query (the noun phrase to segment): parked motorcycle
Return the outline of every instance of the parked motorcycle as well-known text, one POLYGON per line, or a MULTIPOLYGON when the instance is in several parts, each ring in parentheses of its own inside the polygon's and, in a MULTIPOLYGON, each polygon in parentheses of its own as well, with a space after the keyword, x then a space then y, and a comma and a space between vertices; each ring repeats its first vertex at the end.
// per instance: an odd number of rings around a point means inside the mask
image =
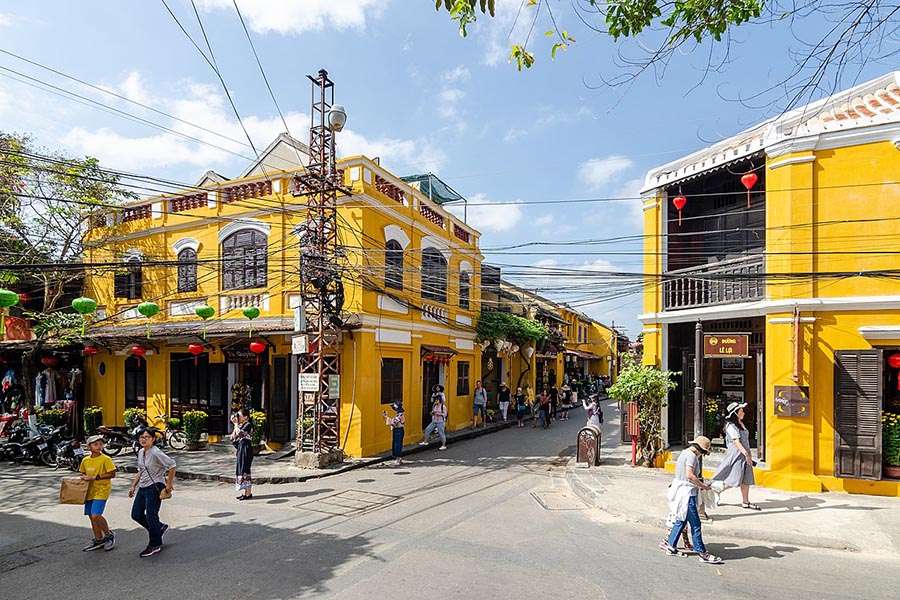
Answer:
POLYGON ((56 463, 56 468, 67 467, 72 471, 78 471, 82 460, 86 453, 79 440, 63 440, 57 443, 55 447, 56 463))
POLYGON ((64 427, 57 427, 45 433, 41 432, 30 436, 14 450, 15 454, 14 459, 17 462, 31 462, 35 464, 42 464, 51 467, 57 467, 56 456, 56 445, 61 439, 64 427))
POLYGON ((21 444, 27 440, 30 435, 29 427, 25 420, 20 420, 13 423, 6 431, 7 435, 0 444, 0 460, 7 460, 11 461, 21 454, 21 444))
POLYGON ((138 428, 130 430, 123 427, 113 427, 101 426, 97 428, 97 433, 103 436, 104 442, 103 453, 109 456, 117 456, 125 448, 132 448, 136 440, 134 436, 138 428))

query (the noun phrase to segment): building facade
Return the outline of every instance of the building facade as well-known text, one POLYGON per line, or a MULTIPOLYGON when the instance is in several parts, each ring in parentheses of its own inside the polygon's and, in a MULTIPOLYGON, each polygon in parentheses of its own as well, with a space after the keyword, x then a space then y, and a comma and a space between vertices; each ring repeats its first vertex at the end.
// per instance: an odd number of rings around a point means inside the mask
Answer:
MULTIPOLYGON (((229 411, 239 404, 267 412, 267 438, 275 444, 290 442, 296 433, 298 373, 291 340, 302 328, 299 297, 300 242, 294 230, 305 217, 305 198, 291 194, 291 184, 306 146, 283 134, 240 177, 230 180, 211 172, 186 193, 142 200, 97 220, 104 242, 90 249, 86 260, 99 266, 89 270, 85 290, 100 306, 87 334, 100 351, 87 360, 86 379, 89 402, 102 407, 107 424, 121 424, 125 407, 145 407, 150 418, 198 408, 208 412, 211 437, 227 432, 229 411), (161 310, 148 319, 137 308, 143 302, 154 302, 161 310), (196 311, 211 306, 215 315, 203 320, 196 311), (190 344, 202 344, 203 352, 196 357, 188 353, 190 344)), ((341 446, 347 456, 369 456, 389 449, 391 439, 381 414, 393 401, 402 401, 406 409, 406 442, 418 440, 429 418, 431 390, 436 383, 444 386, 449 405, 449 430, 460 428, 471 421, 470 388, 481 372, 480 347, 475 344, 475 320, 480 308, 480 268, 479 233, 369 158, 353 157, 340 160, 337 167, 349 192, 338 197, 338 232, 344 260, 338 269, 340 284, 333 292, 341 330, 339 394, 341 446)))
MULTIPOLYGON (((900 284, 896 277, 896 240, 900 230, 900 72, 895 72, 760 124, 733 137, 649 172, 642 192, 645 236, 643 339, 644 362, 683 374, 662 418, 668 443, 683 443, 694 435, 695 354, 711 355, 708 339, 699 349, 694 339, 698 322, 704 334, 748 342, 735 356, 701 359, 704 409, 737 400, 747 402, 747 421, 758 460, 757 481, 767 486, 798 491, 836 490, 887 495, 900 495, 900 481, 887 478, 882 470, 882 411, 900 413, 899 370, 891 366, 900 362, 900 284)), ((714 436, 719 432, 713 419, 703 427, 714 436)))

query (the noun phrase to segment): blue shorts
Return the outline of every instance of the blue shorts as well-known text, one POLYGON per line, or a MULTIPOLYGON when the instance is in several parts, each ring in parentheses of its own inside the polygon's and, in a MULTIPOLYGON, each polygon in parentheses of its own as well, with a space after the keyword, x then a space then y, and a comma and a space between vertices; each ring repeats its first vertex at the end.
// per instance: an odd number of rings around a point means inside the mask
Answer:
POLYGON ((92 500, 86 500, 84 504, 84 515, 89 516, 99 516, 103 514, 107 500, 103 499, 94 499, 92 500))
POLYGON ((480 414, 483 418, 486 414, 486 406, 484 405, 475 404, 474 406, 473 404, 473 416, 477 416, 480 414))

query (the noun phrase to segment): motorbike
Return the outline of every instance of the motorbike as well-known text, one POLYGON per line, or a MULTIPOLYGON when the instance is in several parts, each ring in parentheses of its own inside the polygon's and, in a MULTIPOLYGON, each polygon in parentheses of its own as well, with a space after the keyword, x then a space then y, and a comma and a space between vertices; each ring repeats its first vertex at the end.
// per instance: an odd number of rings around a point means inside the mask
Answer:
POLYGON ((86 453, 80 442, 75 439, 71 440, 62 440, 55 445, 56 468, 67 467, 72 471, 78 471, 82 460, 86 453))
POLYGON ((0 460, 15 460, 16 456, 21 455, 21 444, 28 439, 31 433, 28 426, 27 422, 20 420, 13 423, 7 430, 7 435, 4 440, 0 444, 0 460))
POLYGON ((22 442, 15 451, 14 460, 17 462, 31 462, 35 464, 42 464, 51 467, 57 467, 56 456, 56 448, 55 444, 60 440, 64 427, 59 427, 32 435, 22 442))
POLYGON ((117 456, 125 448, 131 448, 134 450, 136 443, 135 435, 139 427, 130 430, 123 427, 115 427, 101 426, 97 428, 97 433, 103 436, 104 440, 104 444, 103 453, 109 456, 117 456))

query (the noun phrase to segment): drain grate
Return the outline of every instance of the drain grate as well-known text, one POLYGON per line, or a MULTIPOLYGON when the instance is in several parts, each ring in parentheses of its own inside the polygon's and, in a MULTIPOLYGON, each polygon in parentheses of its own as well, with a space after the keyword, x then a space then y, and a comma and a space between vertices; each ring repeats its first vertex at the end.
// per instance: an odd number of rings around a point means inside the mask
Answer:
POLYGON ((335 516, 351 516, 370 512, 390 505, 400 500, 400 496, 395 496, 360 490, 345 490, 322 498, 318 498, 299 504, 294 505, 294 508, 327 514, 335 516))
POLYGON ((579 498, 570 492, 553 490, 548 490, 544 491, 537 491, 530 493, 536 502, 548 511, 586 510, 586 506, 579 498))

